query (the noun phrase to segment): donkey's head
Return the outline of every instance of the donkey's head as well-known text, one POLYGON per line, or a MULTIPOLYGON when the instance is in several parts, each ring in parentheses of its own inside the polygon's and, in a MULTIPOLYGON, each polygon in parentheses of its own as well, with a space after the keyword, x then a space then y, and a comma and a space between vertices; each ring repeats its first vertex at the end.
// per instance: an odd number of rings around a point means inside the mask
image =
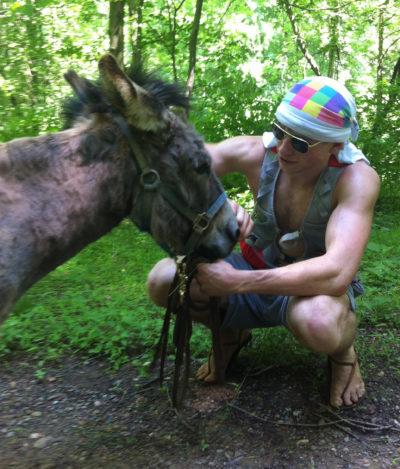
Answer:
MULTIPOLYGON (((127 144, 125 146, 133 160, 139 177, 135 177, 131 208, 129 216, 138 227, 148 231, 159 244, 175 254, 184 254, 188 252, 195 252, 210 259, 224 257, 229 254, 237 240, 239 230, 236 219, 220 184, 213 171, 210 156, 204 147, 203 141, 189 124, 172 112, 169 107, 189 107, 187 99, 180 93, 175 85, 169 85, 141 73, 129 76, 124 73, 111 55, 105 55, 99 60, 100 86, 107 99, 109 109, 105 106, 104 112, 110 115, 117 123, 127 144)), ((78 94, 91 94, 99 92, 90 88, 87 82, 76 75, 67 75, 67 79, 78 94)))

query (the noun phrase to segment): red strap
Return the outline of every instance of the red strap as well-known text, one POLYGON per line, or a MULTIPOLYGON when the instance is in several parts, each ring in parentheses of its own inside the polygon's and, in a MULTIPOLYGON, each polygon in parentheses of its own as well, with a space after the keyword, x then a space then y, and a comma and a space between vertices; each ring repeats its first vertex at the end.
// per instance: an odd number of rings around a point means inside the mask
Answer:
POLYGON ((339 163, 336 157, 332 154, 328 163, 328 166, 331 167, 338 167, 340 168, 345 166, 345 164, 341 163, 339 163))
POLYGON ((266 269, 267 265, 264 260, 263 254, 261 249, 253 246, 251 246, 244 241, 240 241, 240 246, 244 259, 255 269, 266 269))

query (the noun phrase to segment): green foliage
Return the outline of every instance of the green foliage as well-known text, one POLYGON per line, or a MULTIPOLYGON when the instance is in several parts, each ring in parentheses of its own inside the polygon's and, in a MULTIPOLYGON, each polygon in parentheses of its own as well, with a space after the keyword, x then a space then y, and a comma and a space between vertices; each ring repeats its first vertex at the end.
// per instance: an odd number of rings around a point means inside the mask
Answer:
MULTIPOLYGON (((322 74, 330 73, 344 81, 357 99, 361 127, 359 145, 382 177, 382 199, 399 195, 398 179, 400 170, 399 91, 398 45, 400 26, 400 7, 392 0, 385 3, 385 8, 377 1, 340 3, 335 0, 321 2, 301 0, 291 3, 291 19, 283 0, 275 2, 204 2, 197 48, 197 60, 191 120, 207 141, 216 141, 233 135, 246 134, 258 135, 268 130, 276 107, 283 94, 293 82, 313 72, 298 42, 300 36, 308 54, 317 64, 322 74), (383 38, 377 45, 377 37, 383 38)), ((0 53, 0 140, 4 141, 17 137, 60 129, 59 112, 62 100, 69 90, 61 75, 70 68, 95 79, 97 58, 109 49, 107 34, 109 3, 105 0, 72 0, 67 4, 49 0, 23 0, 2 3, 0 18, 0 40, 3 46, 0 53)), ((157 1, 144 3, 141 40, 141 54, 149 68, 161 70, 166 78, 184 83, 187 79, 189 55, 188 47, 195 7, 195 0, 178 3, 157 1)), ((132 56, 131 43, 127 39, 125 50, 126 64, 132 56)), ((137 20, 126 15, 126 30, 134 28, 137 20)), ((246 186, 240 181, 239 192, 243 192, 246 186)))
MULTIPOLYGON (((147 296, 145 282, 151 266, 165 255, 147 235, 141 233, 126 220, 108 235, 88 247, 75 257, 55 270, 29 290, 20 300, 0 331, 0 356, 7 357, 10 353, 27 352, 45 360, 53 359, 66 352, 108 357, 115 368, 129 361, 145 375, 160 333, 164 311, 151 303, 147 296)), ((392 349, 397 340, 396 332, 400 327, 400 260, 400 226, 398 222, 398 212, 390 215, 377 213, 370 242, 367 248, 360 270, 360 277, 366 288, 366 292, 357 302, 361 329, 371 324, 378 328, 384 344, 389 344, 392 349)), ((278 328, 271 330, 257 331, 253 343, 261 345, 261 351, 257 354, 260 368, 266 356, 268 363, 281 360, 283 353, 287 363, 306 353, 284 329, 278 328)), ((194 325, 191 347, 193 355, 205 357, 210 345, 209 333, 205 335, 202 326, 194 325)), ((43 366, 38 367, 38 377, 42 372, 43 366)), ((173 352, 171 339, 169 353, 173 352)))
POLYGON ((152 345, 161 326, 160 311, 151 304, 147 298, 145 283, 147 274, 151 267, 163 254, 146 235, 140 233, 128 222, 124 222, 119 228, 88 247, 77 256, 54 271, 25 294, 1 330, 1 350, 24 350, 34 353, 45 353, 47 357, 54 356, 65 350, 84 350, 87 354, 107 355, 116 366, 125 361, 130 354, 142 353, 143 349, 152 345))
POLYGON ((63 74, 70 68, 93 74, 96 67, 96 61, 99 55, 97 48, 105 50, 105 24, 106 16, 102 17, 94 1, 60 3, 52 0, 35 1, 27 0, 26 1, 5 3, 0 13, 0 41, 3 46, 0 53, 0 108, 4 114, 0 122, 0 140, 4 141, 21 136, 33 136, 45 131, 51 131, 60 129, 59 113, 61 102, 69 89, 63 79, 63 74), (85 23, 88 18, 91 22, 85 23), (80 25, 73 29, 74 25, 80 25))
MULTIPOLYGON (((55 270, 35 285, 20 299, 15 308, 0 330, 0 356, 23 351, 48 359, 56 358, 64 352, 80 352, 88 355, 107 356, 116 368, 130 360, 137 366, 143 366, 150 362, 161 329, 164 310, 153 305, 148 298, 146 288, 147 275, 153 265, 165 255, 146 234, 140 233, 129 221, 124 221, 118 228, 85 249, 75 257, 55 270)), ((198 353, 206 354, 210 342, 204 339, 203 329, 197 326, 194 330, 192 343, 195 357, 198 353)))
MULTIPOLYGON (((197 52, 197 62, 191 121, 208 142, 239 134, 260 135, 269 128, 276 107, 283 94, 293 82, 313 72, 297 41, 299 35, 323 74, 331 73, 346 83, 358 103, 361 132, 358 144, 382 177, 382 189, 372 236, 360 269, 360 275, 368 290, 359 301, 361 326, 372 324, 387 332, 399 326, 399 212, 400 136, 398 48, 400 25, 400 6, 393 0, 383 3, 377 1, 340 3, 335 0, 298 0, 290 3, 298 33, 295 34, 283 1, 269 2, 204 2, 197 52), (381 51, 376 38, 382 36, 381 51)), ((124 222, 120 227, 53 272, 32 288, 19 302, 0 332, 0 355, 23 350, 50 359, 65 351, 83 351, 87 354, 105 355, 117 366, 131 359, 138 366, 149 361, 161 326, 163 311, 151 304, 146 295, 145 278, 152 265, 163 255, 153 242, 124 222)), ((62 76, 70 67, 88 78, 96 78, 97 58, 108 50, 107 30, 109 2, 105 0, 72 0, 66 3, 50 0, 22 0, 2 3, 0 7, 0 141, 57 130, 60 126, 59 112, 63 98, 71 91, 62 76)), ((184 83, 187 77, 188 47, 195 4, 194 0, 179 3, 157 1, 144 3, 142 41, 142 55, 149 68, 160 69, 166 78, 184 83)), ((252 202, 244 177, 233 173, 223 180, 228 193, 251 210, 252 202)), ((200 328, 195 327, 192 343, 195 354, 205 355, 209 344, 200 328)), ((276 344, 286 343, 289 351, 292 346, 282 331, 268 335, 270 343, 269 353, 276 349, 276 344)), ((132 52, 127 40, 125 54, 127 65, 132 52)), ((135 24, 136 18, 126 18, 128 28, 135 24)))
POLYGON ((398 222, 399 211, 389 216, 378 212, 375 217, 374 228, 360 267, 360 276, 362 281, 366 286, 366 293, 358 300, 361 320, 366 323, 379 324, 383 323, 390 327, 400 328, 400 226, 398 222))

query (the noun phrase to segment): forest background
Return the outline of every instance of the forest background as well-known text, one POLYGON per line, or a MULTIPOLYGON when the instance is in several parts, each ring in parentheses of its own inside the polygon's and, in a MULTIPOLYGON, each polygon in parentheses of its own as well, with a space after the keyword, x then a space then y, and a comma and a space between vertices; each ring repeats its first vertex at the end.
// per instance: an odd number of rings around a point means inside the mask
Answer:
MULTIPOLYGON (((360 355, 374 354, 386 356, 389 364, 400 374, 399 348, 400 306, 399 276, 400 258, 399 198, 400 194, 400 5, 393 0, 266 1, 138 0, 109 1, 97 0, 37 0, 2 1, 0 6, 0 141, 57 131, 62 128, 61 105, 71 91, 62 76, 70 68, 89 78, 96 79, 98 58, 106 52, 112 52, 126 67, 141 61, 168 80, 181 83, 194 104, 188 118, 206 141, 213 142, 239 134, 259 135, 268 130, 276 107, 286 90, 296 81, 308 75, 328 75, 345 83, 356 99, 361 132, 357 144, 381 176, 382 187, 370 242, 360 270, 361 278, 369 289, 360 301, 360 330, 372 328, 379 340, 358 345, 360 355)), ((164 254, 147 238, 125 221, 121 226, 43 279, 21 299, 0 332, 0 352, 4 357, 21 350, 39 356, 38 374, 46 360, 57 357, 64 351, 106 355, 116 367, 128 360, 145 371, 161 326, 162 311, 148 302, 145 290, 145 279, 150 268, 164 254)), ((244 180, 240 175, 231 175, 223 181, 230 195, 251 209, 251 199, 244 180)), ((275 344, 285 342, 299 353, 296 345, 285 331, 269 331, 265 339, 266 355, 272 360, 277 354, 275 344)), ((208 346, 200 332, 194 332, 194 354, 205 354, 208 346)), ((260 341, 264 340, 264 332, 260 332, 260 341)))

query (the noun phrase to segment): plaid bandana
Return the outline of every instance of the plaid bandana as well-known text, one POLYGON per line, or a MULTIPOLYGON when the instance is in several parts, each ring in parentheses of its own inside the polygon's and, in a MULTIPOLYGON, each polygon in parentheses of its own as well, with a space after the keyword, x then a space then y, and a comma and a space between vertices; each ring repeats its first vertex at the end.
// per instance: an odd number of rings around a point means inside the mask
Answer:
POLYGON ((354 98, 346 88, 338 82, 328 77, 311 77, 296 83, 284 97, 276 112, 276 117, 280 123, 304 136, 318 141, 329 142, 347 142, 350 136, 355 141, 358 135, 358 125, 355 119, 356 109, 354 98))

